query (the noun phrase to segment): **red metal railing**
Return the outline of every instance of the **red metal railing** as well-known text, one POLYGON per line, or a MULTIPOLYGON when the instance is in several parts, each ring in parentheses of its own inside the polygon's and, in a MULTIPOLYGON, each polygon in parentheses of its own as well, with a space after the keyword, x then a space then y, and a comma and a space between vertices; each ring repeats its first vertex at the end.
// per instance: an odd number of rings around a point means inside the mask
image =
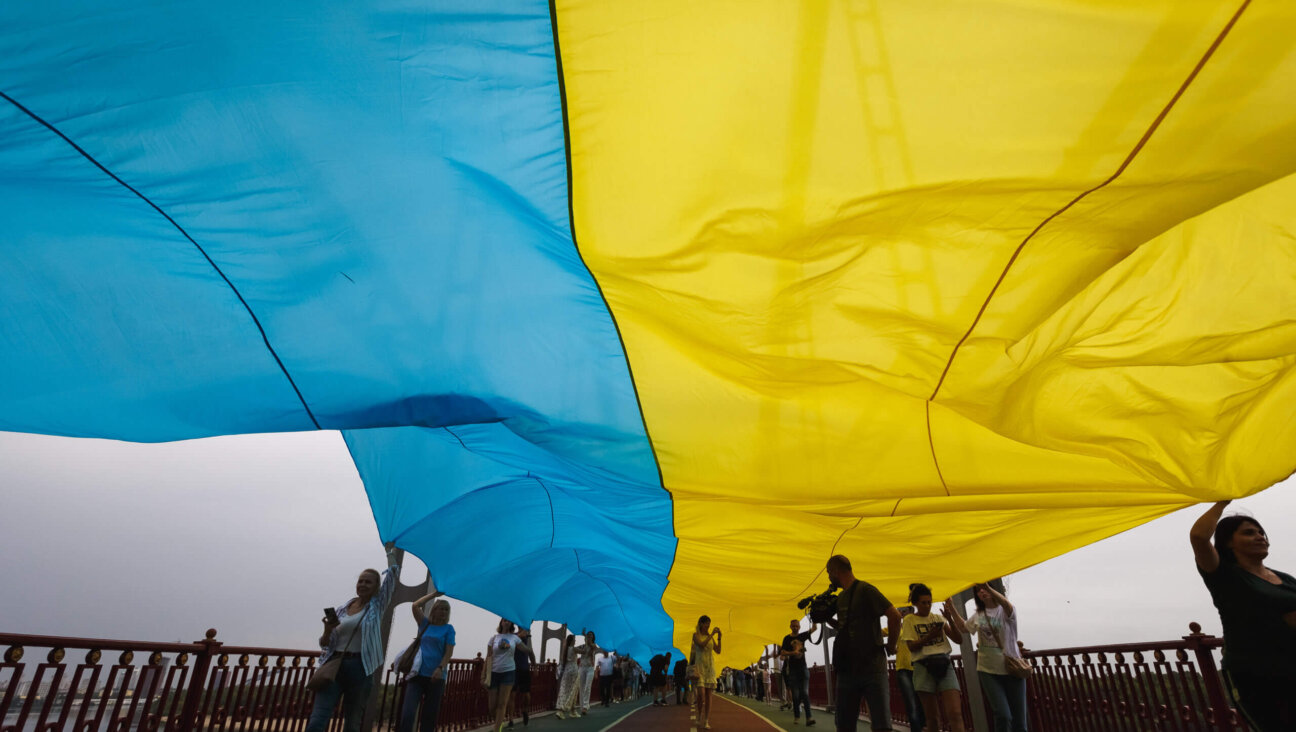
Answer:
MULTIPOLYGON (((1035 669, 1026 686, 1031 729, 1073 732, 1113 732, 1159 730, 1179 732, 1248 730, 1243 718, 1229 703, 1215 654, 1222 648, 1222 639, 1202 633, 1198 623, 1190 623, 1190 635, 1171 641, 1068 648, 1023 653, 1035 669)), ((824 666, 810 668, 810 695, 813 705, 827 705, 829 679, 824 666)), ((891 715, 894 722, 908 723, 903 700, 895 680, 894 665, 891 661, 891 715)), ((953 666, 963 690, 964 721, 973 720, 962 657, 953 656, 953 666)))
MULTIPOLYGON (((229 731, 304 729, 314 697, 304 686, 314 668, 317 651, 224 646, 210 629, 205 640, 187 644, 0 634, 0 647, 7 647, 0 668, 0 732, 46 732, 50 730, 100 732, 204 729, 229 731), (29 661, 33 649, 46 649, 44 662, 29 661), (68 660, 69 651, 84 657, 68 660)), ((1026 651, 1036 671, 1027 684, 1031 728, 1083 732, 1138 730, 1230 731, 1247 729, 1239 714, 1229 706, 1215 656, 1223 642, 1190 624, 1191 634, 1174 641, 1026 651)), ((460 731, 487 724, 486 693, 479 683, 481 659, 450 661, 439 728, 460 731)), ((394 730, 405 687, 389 668, 378 693, 377 729, 394 730)), ((557 690, 554 663, 533 665, 531 713, 553 709, 557 690)), ((811 702, 826 705, 829 679, 822 666, 810 668, 811 702)), ((904 705, 892 673, 892 718, 906 723, 904 705)), ((953 666, 967 690, 962 658, 955 656, 953 666)), ((964 694, 964 716, 970 721, 972 710, 964 694)), ((594 684, 592 699, 598 699, 598 684, 594 684)))
MULTIPOLYGON (((215 639, 216 630, 208 630, 206 640, 188 644, 0 634, 0 646, 6 649, 0 668, 0 732, 46 732, 53 729, 80 732, 117 732, 200 729, 239 732, 304 730, 314 697, 304 686, 314 669, 318 651, 226 646, 215 639), (45 650, 45 661, 36 664, 29 660, 35 649, 45 650), (69 651, 84 657, 68 659, 69 651)), ((487 724, 487 695, 479 682, 482 660, 451 660, 439 721, 441 730, 464 730, 487 724)), ((394 730, 405 687, 390 669, 385 670, 378 696, 377 730, 394 730)), ((532 665, 531 713, 553 709, 557 691, 554 663, 532 665)), ((340 709, 330 729, 341 730, 340 709)), ((591 697, 599 695, 596 683, 591 697)))

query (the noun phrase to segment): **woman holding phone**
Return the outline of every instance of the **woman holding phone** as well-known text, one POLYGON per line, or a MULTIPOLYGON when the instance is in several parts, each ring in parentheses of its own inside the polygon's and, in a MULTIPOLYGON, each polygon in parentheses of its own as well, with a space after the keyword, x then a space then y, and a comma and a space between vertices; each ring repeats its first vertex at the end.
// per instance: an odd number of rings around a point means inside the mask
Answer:
POLYGON ((365 707, 372 687, 373 676, 383 663, 382 617, 391 599, 400 568, 394 558, 395 544, 389 543, 385 546, 389 568, 381 575, 376 569, 365 569, 358 577, 353 598, 335 608, 326 608, 319 642, 322 650, 319 667, 336 658, 341 661, 335 677, 316 693, 306 732, 325 732, 340 700, 344 706, 344 732, 359 732, 365 707))
POLYGON ((699 728, 710 729, 709 714, 711 707, 712 695, 715 689, 717 676, 715 670, 714 655, 721 653, 721 632, 719 628, 710 629, 711 618, 703 614, 699 619, 692 640, 694 665, 698 678, 696 696, 698 722, 699 728))

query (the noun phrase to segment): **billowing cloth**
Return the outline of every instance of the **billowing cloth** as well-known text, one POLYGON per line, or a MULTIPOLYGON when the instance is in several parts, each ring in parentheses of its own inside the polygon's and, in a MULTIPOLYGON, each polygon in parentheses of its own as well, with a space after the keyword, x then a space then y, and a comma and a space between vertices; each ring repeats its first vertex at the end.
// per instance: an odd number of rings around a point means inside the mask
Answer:
POLYGON ((1251 495, 1292 473, 1296 438, 1296 175, 1296 7, 1276 2, 1099 3, 1083 0, 954 3, 452 0, 191 3, 54 1, 0 4, 0 429, 145 441, 306 429, 344 429, 382 536, 426 560, 441 590, 522 622, 539 617, 597 630, 600 645, 640 658, 684 646, 700 614, 724 630, 726 663, 751 661, 794 613, 794 600, 824 587, 823 560, 839 552, 894 601, 918 578, 943 597, 1198 502, 1251 495))

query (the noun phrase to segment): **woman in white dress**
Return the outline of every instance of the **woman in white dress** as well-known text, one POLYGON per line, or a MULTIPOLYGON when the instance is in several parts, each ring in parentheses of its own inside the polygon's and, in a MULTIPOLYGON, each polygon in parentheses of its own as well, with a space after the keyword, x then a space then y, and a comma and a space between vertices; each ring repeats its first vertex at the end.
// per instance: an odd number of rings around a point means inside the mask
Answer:
POLYGON ((575 715, 575 710, 579 697, 579 687, 580 673, 578 657, 575 647, 576 635, 568 635, 561 652, 558 669, 559 677, 559 690, 557 700, 557 709, 555 716, 560 719, 575 715))

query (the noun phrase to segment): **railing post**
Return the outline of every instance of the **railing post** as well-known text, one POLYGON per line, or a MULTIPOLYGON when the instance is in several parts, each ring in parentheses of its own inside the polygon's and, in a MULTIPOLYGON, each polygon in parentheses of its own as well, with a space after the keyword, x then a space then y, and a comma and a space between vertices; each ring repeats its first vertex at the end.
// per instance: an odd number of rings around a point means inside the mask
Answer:
MULTIPOLYGON (((411 603, 427 594, 436 593, 436 586, 429 569, 424 586, 406 585, 397 580, 392 597, 384 611, 381 621, 381 630, 384 664, 386 660, 392 626, 396 607, 407 602, 411 603)), ((384 677, 384 670, 381 665, 372 676, 372 687, 362 720, 361 729, 367 732, 373 729, 380 717, 382 700, 385 692, 384 677)), ((404 550, 395 549, 390 560, 403 569, 404 550)))
POLYGON ((204 641, 195 642, 195 660, 179 721, 178 729, 182 732, 196 729, 197 716, 201 707, 211 661, 222 645, 221 641, 216 641, 217 629, 207 629, 204 641))
POLYGON ((1204 684, 1214 717, 1212 727, 1221 732, 1228 732, 1234 729, 1232 718, 1232 706, 1226 693, 1219 672, 1216 667, 1211 648, 1205 643, 1206 639, 1214 637, 1202 633, 1200 624, 1192 621, 1189 625, 1190 635, 1182 637, 1186 644, 1196 655, 1197 665, 1204 684))
MULTIPOLYGON (((964 691, 973 718, 966 720, 968 727, 977 732, 992 729, 986 710, 979 676, 977 672, 978 660, 977 652, 974 647, 973 640, 970 634, 964 634, 960 646, 960 650, 963 663, 965 687, 964 691)), ((970 588, 957 594, 953 599, 959 613, 967 617, 967 603, 973 600, 973 590, 970 588)), ((1002 579, 992 581, 998 591, 1003 592, 1002 579)))
POLYGON ((836 704, 835 693, 834 665, 832 660, 834 644, 828 642, 837 636, 836 630, 824 623, 821 627, 820 641, 823 645, 825 661, 824 667, 826 691, 826 703, 825 708, 828 713, 834 713, 836 704))

